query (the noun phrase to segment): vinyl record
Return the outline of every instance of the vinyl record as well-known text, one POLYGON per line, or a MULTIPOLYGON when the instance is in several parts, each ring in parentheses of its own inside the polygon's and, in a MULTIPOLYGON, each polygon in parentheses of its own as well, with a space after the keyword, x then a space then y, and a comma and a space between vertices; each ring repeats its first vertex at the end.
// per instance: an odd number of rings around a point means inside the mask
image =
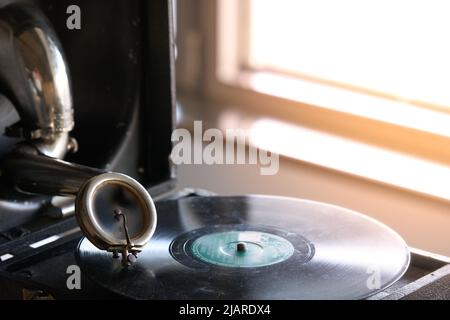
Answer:
POLYGON ((84 274, 103 287, 123 296, 135 299, 297 299, 359 299, 366 298, 386 288, 400 278, 408 268, 410 257, 407 245, 395 232, 378 222, 361 214, 339 207, 311 201, 287 198, 262 196, 247 196, 243 197, 197 197, 157 202, 158 224, 155 234, 133 265, 124 269, 119 260, 114 260, 111 253, 98 250, 86 238, 81 241, 78 250, 78 260, 84 274))

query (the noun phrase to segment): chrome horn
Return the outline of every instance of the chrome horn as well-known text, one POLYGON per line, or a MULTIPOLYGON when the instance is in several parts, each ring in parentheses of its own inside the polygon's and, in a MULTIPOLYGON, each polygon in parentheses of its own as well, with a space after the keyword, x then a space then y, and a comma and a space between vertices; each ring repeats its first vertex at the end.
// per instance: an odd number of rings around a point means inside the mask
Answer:
POLYGON ((132 178, 123 174, 108 172, 62 161, 67 152, 77 150, 77 142, 68 135, 74 126, 72 93, 68 68, 62 48, 51 25, 39 9, 28 4, 22 3, 9 5, 0 9, 0 85, 6 95, 14 104, 21 118, 20 122, 7 129, 6 134, 25 138, 25 142, 19 144, 15 150, 4 158, 1 165, 2 175, 10 179, 17 190, 23 193, 33 194, 75 196, 75 212, 80 227, 90 241, 100 249, 110 251, 116 259, 122 252, 122 265, 129 265, 153 235, 156 225, 156 212, 154 204, 146 189, 132 178))
POLYGON ((74 128, 73 105, 69 72, 60 43, 45 16, 35 7, 23 3, 6 6, 0 10, 0 81, 5 93, 15 106, 21 118, 20 122, 8 130, 7 134, 30 139, 43 155, 62 159, 71 147, 68 133, 74 128))

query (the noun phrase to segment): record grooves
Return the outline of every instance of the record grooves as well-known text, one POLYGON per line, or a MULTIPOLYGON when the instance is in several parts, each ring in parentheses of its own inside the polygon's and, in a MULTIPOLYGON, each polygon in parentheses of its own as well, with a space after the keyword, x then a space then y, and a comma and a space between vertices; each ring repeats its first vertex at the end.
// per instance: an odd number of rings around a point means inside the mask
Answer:
POLYGON ((103 287, 125 297, 136 299, 244 299, 248 300, 281 299, 359 299, 368 297, 388 287, 403 275, 409 264, 409 251, 404 241, 392 230, 380 223, 361 214, 339 207, 306 200, 264 196, 249 196, 245 197, 197 197, 157 202, 158 224, 155 234, 136 262, 130 268, 122 268, 119 261, 112 260, 109 253, 100 251, 86 239, 81 240, 77 253, 77 259, 84 273, 103 287))

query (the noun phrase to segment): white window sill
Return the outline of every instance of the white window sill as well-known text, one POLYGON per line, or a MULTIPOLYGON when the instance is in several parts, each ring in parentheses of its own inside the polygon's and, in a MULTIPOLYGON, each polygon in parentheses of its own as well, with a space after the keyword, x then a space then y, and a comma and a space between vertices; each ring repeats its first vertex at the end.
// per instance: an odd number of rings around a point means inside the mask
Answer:
POLYGON ((204 102, 190 101, 182 98, 181 107, 186 115, 180 125, 182 127, 190 127, 194 120, 203 120, 205 123, 204 127, 215 127, 222 130, 231 129, 242 129, 247 130, 251 143, 257 147, 277 153, 286 158, 337 171, 341 173, 355 176, 388 186, 446 201, 450 201, 450 166, 422 158, 354 140, 348 138, 275 119, 258 117, 241 111, 241 108, 225 108, 209 103, 205 107, 204 102))
POLYGON ((450 109, 443 109, 419 106, 410 101, 376 96, 320 83, 279 74, 272 72, 242 72, 237 78, 237 83, 241 86, 255 92, 292 101, 306 105, 310 105, 325 109, 348 114, 389 124, 445 137, 450 137, 450 109))
POLYGON ((271 119, 261 119, 255 121, 250 127, 251 143, 260 148, 297 160, 382 183, 450 201, 450 167, 442 164, 378 147, 330 134, 271 119))

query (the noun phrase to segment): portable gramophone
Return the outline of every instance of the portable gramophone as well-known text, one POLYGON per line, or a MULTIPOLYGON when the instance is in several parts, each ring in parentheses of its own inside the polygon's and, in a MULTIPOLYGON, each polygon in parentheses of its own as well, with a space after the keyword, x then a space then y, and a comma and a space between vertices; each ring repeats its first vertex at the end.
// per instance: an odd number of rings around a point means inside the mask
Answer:
POLYGON ((85 298, 189 299, 329 299, 426 297, 424 292, 439 294, 440 281, 449 275, 447 262, 427 254, 412 253, 410 265, 410 250, 394 232, 373 220, 345 209, 304 200, 270 197, 219 197, 194 191, 174 192, 175 176, 170 160, 175 98, 174 85, 174 26, 172 1, 115 0, 57 0, 13 1, 0 0, 0 123, 3 133, 0 137, 0 297, 12 299, 85 298), (78 6, 83 21, 79 28, 67 28, 69 6, 78 6), (367 285, 367 270, 375 264, 382 269, 379 286, 367 285), (81 268, 81 287, 67 285, 68 271, 74 266, 81 268), (274 207, 285 216, 273 216, 274 207), (348 237, 351 231, 358 244, 348 237))

